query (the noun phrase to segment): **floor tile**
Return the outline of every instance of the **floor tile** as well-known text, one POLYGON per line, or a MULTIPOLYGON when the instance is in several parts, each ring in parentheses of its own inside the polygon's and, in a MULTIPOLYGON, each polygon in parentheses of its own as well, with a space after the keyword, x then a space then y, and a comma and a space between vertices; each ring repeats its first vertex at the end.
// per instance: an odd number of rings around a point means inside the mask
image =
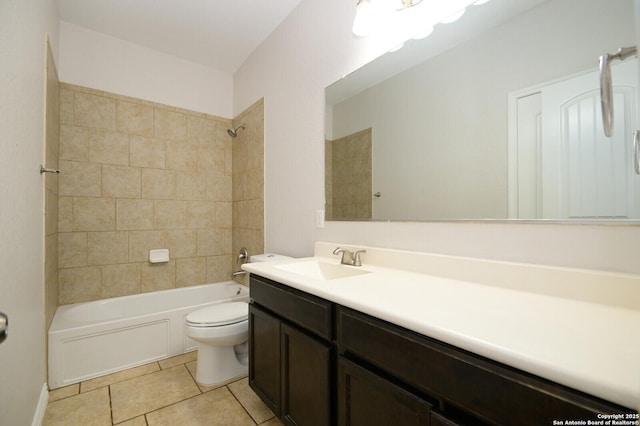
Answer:
POLYGON ((104 376, 82 382, 80 388, 80 392, 87 392, 102 387, 126 380, 152 373, 160 370, 158 363, 155 362, 147 364, 104 376))
POLYGON ((117 426, 147 426, 147 422, 145 416, 140 416, 117 424, 117 426))
POLYGON ((254 422, 226 387, 222 387, 198 396, 147 414, 147 419, 149 426, 156 426, 184 424, 191 426, 205 425, 210 426, 255 426, 254 422))
POLYGON ((74 384, 49 391, 49 397, 48 402, 52 402, 75 395, 79 394, 79 384, 74 384))
POLYGON ((274 417, 274 415, 271 411, 254 392, 249 386, 247 378, 226 385, 256 423, 260 424, 274 417))
POLYGON ((263 423, 258 424, 261 426, 284 426, 283 423, 279 422, 281 421, 275 417, 263 423))
POLYGON ((166 359, 159 361, 160 368, 165 369, 173 367, 178 365, 188 363, 186 362, 196 361, 197 357, 197 351, 193 351, 187 353, 176 356, 166 359))
POLYGON ((94 391, 80 394, 57 401, 48 404, 43 423, 44 426, 64 426, 75 425, 92 426, 111 425, 111 417, 108 388, 105 387, 94 391))
POLYGON ((201 393, 199 389, 184 365, 178 366, 114 384, 110 386, 113 416, 114 423, 121 422, 183 400, 201 393))
MULTIPOLYGON (((188 370, 191 374, 195 381, 196 374, 197 370, 197 361, 193 361, 186 364, 185 364, 188 370)), ((204 393, 223 386, 227 384, 226 383, 222 383, 218 385, 212 386, 208 386, 202 385, 196 382, 200 390, 204 393)))

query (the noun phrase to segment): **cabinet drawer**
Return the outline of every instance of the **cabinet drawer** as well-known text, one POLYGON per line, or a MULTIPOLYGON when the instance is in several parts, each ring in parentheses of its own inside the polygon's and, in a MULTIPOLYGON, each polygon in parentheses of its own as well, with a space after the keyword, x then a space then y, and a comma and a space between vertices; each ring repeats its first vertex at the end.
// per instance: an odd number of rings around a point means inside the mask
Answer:
POLYGON ((446 405, 460 407, 467 413, 491 423, 505 425, 529 425, 552 424, 552 420, 564 419, 597 420, 597 413, 621 413, 629 410, 596 398, 453 347, 399 327, 343 307, 337 307, 338 349, 340 353, 388 374, 438 400, 446 411, 446 405))
POLYGON ((283 318, 288 320, 328 341, 332 339, 332 329, 331 325, 332 313, 332 303, 328 301, 259 276, 251 275, 250 284, 250 297, 252 301, 261 305, 283 318))

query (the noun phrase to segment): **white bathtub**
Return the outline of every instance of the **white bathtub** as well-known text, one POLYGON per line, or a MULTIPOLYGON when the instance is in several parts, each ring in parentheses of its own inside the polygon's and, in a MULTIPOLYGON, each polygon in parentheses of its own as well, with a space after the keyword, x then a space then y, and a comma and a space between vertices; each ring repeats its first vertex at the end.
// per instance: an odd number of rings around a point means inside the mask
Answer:
POLYGON ((196 343, 184 335, 184 321, 187 314, 204 306, 231 301, 249 301, 249 288, 230 281, 142 294, 60 306, 57 310, 48 333, 48 386, 52 389, 195 350, 196 343))

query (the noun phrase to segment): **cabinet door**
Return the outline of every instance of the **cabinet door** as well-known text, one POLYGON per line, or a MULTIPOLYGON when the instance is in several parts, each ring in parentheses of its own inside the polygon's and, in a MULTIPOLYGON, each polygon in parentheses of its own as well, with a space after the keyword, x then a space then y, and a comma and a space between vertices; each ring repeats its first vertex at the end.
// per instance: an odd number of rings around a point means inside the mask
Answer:
POLYGON ((265 403, 276 415, 280 415, 281 382, 280 373, 280 320, 262 310, 252 303, 249 308, 249 385, 258 394, 265 403))
POLYGON ((330 426, 331 412, 331 385, 330 374, 331 350, 330 346, 283 322, 281 328, 282 332, 281 339, 282 344, 281 353, 282 389, 283 389, 281 419, 286 425, 311 426, 330 426))
POLYGON ((427 402, 344 358, 339 357, 338 368, 338 426, 394 426, 398 425, 407 426, 421 426, 430 424, 431 412, 431 405, 427 402))

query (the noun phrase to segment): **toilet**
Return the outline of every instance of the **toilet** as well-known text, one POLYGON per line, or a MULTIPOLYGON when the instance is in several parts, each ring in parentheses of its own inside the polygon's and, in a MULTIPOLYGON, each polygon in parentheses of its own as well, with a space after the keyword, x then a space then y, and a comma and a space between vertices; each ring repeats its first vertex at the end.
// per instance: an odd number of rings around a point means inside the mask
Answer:
MULTIPOLYGON (((197 310, 187 315, 185 319, 185 334, 197 343, 198 348, 196 380, 199 384, 207 386, 223 385, 246 375, 248 370, 248 302, 229 302, 227 303, 220 303, 197 310)), ((269 262, 290 259, 289 257, 270 253, 251 256, 250 262, 269 262)))

